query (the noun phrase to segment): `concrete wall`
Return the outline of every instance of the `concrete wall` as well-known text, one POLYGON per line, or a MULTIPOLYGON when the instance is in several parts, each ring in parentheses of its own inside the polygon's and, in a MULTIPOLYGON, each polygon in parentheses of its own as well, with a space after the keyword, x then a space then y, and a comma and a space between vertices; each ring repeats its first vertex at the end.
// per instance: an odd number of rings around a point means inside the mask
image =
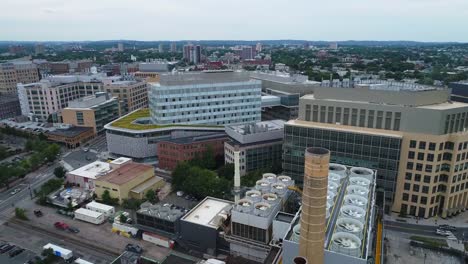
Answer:
POLYGON ((94 110, 90 109, 72 109, 66 108, 61 111, 63 112, 62 113, 63 123, 67 124, 71 124, 75 126, 86 127, 92 127, 94 131, 95 135, 97 132, 94 110), (78 124, 78 121, 76 115, 77 112, 82 112, 83 114, 83 124, 78 124))
POLYGON ((218 233, 216 229, 204 226, 181 220, 180 223, 180 235, 182 240, 190 247, 199 252, 207 253, 211 255, 215 255, 216 250, 217 246, 217 241, 218 233))
POLYGON ((156 157, 157 143, 149 143, 147 137, 128 137, 130 136, 112 134, 107 132, 106 134, 106 138, 109 152, 116 154, 130 157, 135 158, 143 158, 156 157))

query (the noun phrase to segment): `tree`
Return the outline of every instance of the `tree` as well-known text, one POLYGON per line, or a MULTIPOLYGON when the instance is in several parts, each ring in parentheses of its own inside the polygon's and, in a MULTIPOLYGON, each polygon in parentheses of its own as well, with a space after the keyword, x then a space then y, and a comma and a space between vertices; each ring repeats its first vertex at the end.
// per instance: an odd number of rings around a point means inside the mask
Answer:
POLYGON ((131 198, 129 199, 123 199, 122 203, 122 207, 125 207, 123 208, 133 210, 137 210, 139 209, 142 202, 142 201, 137 199, 131 198))
POLYGON ((153 189, 151 189, 146 192, 145 197, 150 203, 155 204, 159 201, 158 197, 156 193, 153 189))
POLYGON ((219 177, 229 180, 233 179, 234 175, 234 164, 232 163, 227 163, 217 169, 217 173, 219 177))
POLYGON ((128 219, 127 216, 122 213, 122 215, 121 213, 119 219, 121 223, 126 223, 128 219))
POLYGON ((102 195, 101 200, 104 203, 110 205, 117 205, 118 203, 118 199, 116 198, 112 198, 109 191, 107 190, 105 190, 102 195))
POLYGON ((54 169, 54 175, 58 178, 64 178, 66 173, 67 172, 63 166, 60 166, 54 169))
POLYGON ((25 213, 26 212, 25 209, 20 208, 16 207, 18 208, 15 208, 15 217, 21 220, 28 220, 28 219, 25 213))
POLYGON ((182 163, 178 163, 176 167, 172 172, 172 185, 174 188, 175 189, 180 189, 188 174, 190 170, 191 166, 186 162, 180 162, 182 163))

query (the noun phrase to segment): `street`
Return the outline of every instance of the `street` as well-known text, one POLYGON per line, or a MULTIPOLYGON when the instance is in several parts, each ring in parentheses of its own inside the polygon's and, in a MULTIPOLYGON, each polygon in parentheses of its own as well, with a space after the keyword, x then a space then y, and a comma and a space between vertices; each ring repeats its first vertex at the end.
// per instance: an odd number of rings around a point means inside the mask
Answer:
MULTIPOLYGON (((444 238, 441 236, 436 234, 436 226, 430 226, 414 224, 404 223, 402 222, 384 221, 384 227, 389 230, 397 231, 410 234, 419 235, 430 236, 440 238, 444 238)), ((468 239, 468 227, 460 228, 460 227, 455 231, 451 231, 459 240, 468 239), (465 233, 465 239, 463 237, 465 233)))

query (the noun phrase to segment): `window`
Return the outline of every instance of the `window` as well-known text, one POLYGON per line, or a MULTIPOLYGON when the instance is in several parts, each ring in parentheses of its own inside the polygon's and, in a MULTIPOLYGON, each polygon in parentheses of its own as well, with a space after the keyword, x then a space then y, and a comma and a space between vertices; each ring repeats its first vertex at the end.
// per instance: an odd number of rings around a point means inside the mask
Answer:
POLYGON ((403 201, 408 201, 409 197, 409 194, 405 193, 404 192, 402 197, 403 201))
POLYGON ((310 121, 311 119, 311 106, 310 104, 306 104, 305 119, 306 121, 310 121))
POLYGON ((431 153, 427 154, 427 159, 426 160, 431 162, 434 161, 434 154, 429 154, 431 153))
POLYGON ((423 161, 424 159, 424 153, 420 152, 418 154, 418 160, 423 161))
POLYGON ((429 150, 434 151, 436 148, 436 143, 430 142, 429 145, 429 150))
POLYGON ((425 175, 424 178, 424 182, 426 183, 430 183, 431 181, 431 177, 429 175, 425 175))
POLYGON ((406 181, 407 180, 411 180, 412 178, 412 173, 408 172, 407 172, 405 176, 406 181))
POLYGON ((84 123, 83 112, 79 111, 77 111, 76 114, 77 124, 80 125, 84 125, 84 123))
POLYGON ((409 151, 408 154, 408 159, 414 159, 415 157, 415 152, 413 151, 409 151))
POLYGON ((411 200, 413 203, 417 203, 418 201, 418 196, 416 195, 412 195, 411 200))
POLYGON ((412 162, 407 162, 407 168, 408 170, 412 170, 414 165, 414 163, 412 162))
POLYGON ((420 188, 421 187, 417 184, 414 184, 413 187, 413 191, 415 192, 419 192, 420 188))
POLYGON ((405 183, 404 186, 404 190, 410 190, 410 188, 411 184, 409 183, 405 183))
POLYGON ((415 140, 411 140, 410 143, 410 148, 416 148, 417 142, 415 140))
POLYGON ((422 193, 428 194, 429 190, 429 187, 427 186, 423 186, 422 189, 422 193))
POLYGON ((421 180, 421 174, 415 174, 415 180, 416 182, 420 182, 421 180))
POLYGON ((420 203, 426 205, 427 203, 427 197, 423 196, 421 196, 421 198, 420 203))
POLYGON ((416 170, 418 171, 422 171, 423 165, 421 163, 417 163, 416 166, 416 170))
POLYGON ((424 141, 420 141, 419 144, 419 149, 424 150, 425 150, 426 146, 426 142, 424 141))

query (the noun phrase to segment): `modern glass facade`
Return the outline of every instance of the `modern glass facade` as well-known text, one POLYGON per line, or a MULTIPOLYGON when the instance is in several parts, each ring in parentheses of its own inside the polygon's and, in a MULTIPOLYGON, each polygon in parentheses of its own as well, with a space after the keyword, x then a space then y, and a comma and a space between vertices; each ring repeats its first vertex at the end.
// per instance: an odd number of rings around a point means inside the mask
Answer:
POLYGON ((282 155, 282 141, 278 141, 277 144, 265 145, 261 145, 255 148, 245 149, 246 155, 245 160, 246 166, 246 171, 248 172, 271 167, 281 163, 282 155))
POLYGON ((377 170, 377 187, 385 190, 385 196, 387 203, 387 207, 391 205, 392 198, 395 192, 400 156, 401 138, 394 136, 389 136, 345 131, 345 130, 340 131, 331 129, 295 126, 286 124, 285 127, 285 135, 283 147, 283 174, 293 177, 297 184, 301 185, 303 181, 304 167, 304 157, 305 149, 309 147, 321 147, 331 150, 331 162, 352 166, 366 167, 372 169, 377 170))

